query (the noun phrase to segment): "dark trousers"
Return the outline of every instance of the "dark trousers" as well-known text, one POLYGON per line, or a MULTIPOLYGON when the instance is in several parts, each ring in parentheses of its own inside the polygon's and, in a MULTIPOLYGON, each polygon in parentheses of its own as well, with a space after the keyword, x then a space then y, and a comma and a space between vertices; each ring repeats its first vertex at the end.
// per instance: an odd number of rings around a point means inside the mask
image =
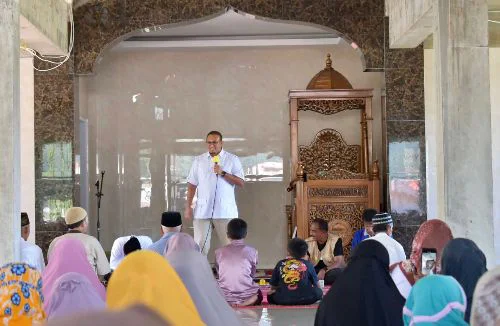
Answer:
POLYGON ((322 289, 316 287, 312 287, 310 295, 298 298, 288 297, 285 294, 278 291, 274 293, 267 296, 269 304, 282 305, 308 305, 313 304, 319 300, 323 297, 323 293, 322 289))

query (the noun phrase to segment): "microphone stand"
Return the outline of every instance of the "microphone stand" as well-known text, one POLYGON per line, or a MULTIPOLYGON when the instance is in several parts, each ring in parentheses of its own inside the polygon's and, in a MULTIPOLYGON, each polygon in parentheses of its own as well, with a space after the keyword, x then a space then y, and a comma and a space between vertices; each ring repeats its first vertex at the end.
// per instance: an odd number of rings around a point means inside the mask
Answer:
POLYGON ((101 171, 101 179, 96 181, 95 185, 96 187, 97 193, 95 194, 97 198, 97 238, 99 242, 100 240, 100 215, 101 199, 103 195, 102 191, 103 181, 105 171, 101 171))
MULTIPOLYGON (((201 249, 201 253, 203 253, 212 227, 213 223, 213 216, 215 208, 217 191, 218 179, 219 175, 217 173, 216 176, 216 183, 214 195, 214 201, 212 211, 212 215, 210 219, 210 223, 206 234, 204 243, 201 249)), ((213 164, 218 165, 217 161, 213 164)), ((208 257, 208 252, 207 255, 208 257)))

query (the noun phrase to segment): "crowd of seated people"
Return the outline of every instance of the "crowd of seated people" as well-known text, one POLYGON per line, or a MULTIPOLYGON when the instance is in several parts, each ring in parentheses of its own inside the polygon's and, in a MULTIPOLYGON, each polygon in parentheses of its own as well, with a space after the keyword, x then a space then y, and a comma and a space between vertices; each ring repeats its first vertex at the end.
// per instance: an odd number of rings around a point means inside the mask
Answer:
MULTIPOLYGON (((244 242, 249 228, 243 219, 233 219, 226 225, 229 244, 216 250, 215 276, 206 257, 190 235, 182 232, 182 219, 178 212, 164 212, 161 219, 162 236, 156 243, 146 236, 128 236, 118 238, 113 245, 110 265, 98 240, 88 234, 88 215, 82 208, 73 207, 64 216, 69 232, 50 244, 47 267, 36 246, 21 252, 22 261, 8 264, 0 268, 0 322, 5 325, 185 325, 244 325, 235 310, 239 307, 262 304, 265 295, 255 280, 258 261, 258 251, 244 242), (102 283, 107 279, 107 289, 102 283)), ((407 258, 401 245, 392 237, 393 223, 391 215, 370 210, 363 214, 365 227, 357 233, 350 257, 344 258, 341 238, 329 231, 327 221, 316 219, 311 223, 311 239, 290 239, 287 248, 289 254, 278 261, 272 273, 267 299, 268 304, 292 306, 317 304, 315 324, 319 326, 334 325, 500 325, 500 268, 487 272, 485 255, 473 241, 460 238, 454 239, 448 226, 443 221, 431 220, 422 224, 413 241, 411 256, 407 258), (332 285, 324 296, 322 282, 332 285)), ((22 214, 22 241, 26 241, 27 215, 22 214)))

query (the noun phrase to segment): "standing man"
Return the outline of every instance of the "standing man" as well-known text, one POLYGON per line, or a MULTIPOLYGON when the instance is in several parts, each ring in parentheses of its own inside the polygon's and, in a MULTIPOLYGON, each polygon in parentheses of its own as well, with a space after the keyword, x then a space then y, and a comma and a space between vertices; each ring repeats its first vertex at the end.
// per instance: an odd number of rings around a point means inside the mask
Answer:
POLYGON ((199 245, 203 254, 208 255, 212 230, 214 227, 223 246, 229 244, 226 233, 227 225, 231 219, 238 218, 238 213, 234 190, 235 186, 244 186, 244 175, 241 163, 237 156, 223 150, 223 135, 217 131, 212 131, 207 134, 206 141, 209 151, 195 158, 188 177, 188 191, 185 212, 185 217, 188 221, 193 218, 193 199, 197 189, 197 198, 193 221, 195 242, 199 245))

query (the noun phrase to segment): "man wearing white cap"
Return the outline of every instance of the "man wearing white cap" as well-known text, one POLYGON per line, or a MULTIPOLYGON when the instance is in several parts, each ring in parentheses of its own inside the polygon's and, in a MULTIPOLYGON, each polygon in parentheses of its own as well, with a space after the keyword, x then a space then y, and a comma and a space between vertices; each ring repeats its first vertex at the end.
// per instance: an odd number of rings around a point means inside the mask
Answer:
POLYGON ((59 239, 66 237, 70 237, 75 238, 81 241, 85 248, 88 260, 98 275, 104 276, 111 272, 109 263, 106 256, 103 248, 98 240, 94 237, 87 234, 88 230, 88 214, 82 207, 72 207, 66 212, 65 219, 66 224, 69 230, 68 233, 54 239, 51 243, 48 250, 48 260, 50 261, 51 252, 59 239))
POLYGON ((363 241, 367 241, 374 240, 380 242, 388 250, 389 256, 390 261, 389 266, 393 265, 406 260, 406 256, 403 248, 401 244, 392 238, 393 224, 392 216, 387 213, 380 213, 375 215, 372 219, 374 236, 363 241))

